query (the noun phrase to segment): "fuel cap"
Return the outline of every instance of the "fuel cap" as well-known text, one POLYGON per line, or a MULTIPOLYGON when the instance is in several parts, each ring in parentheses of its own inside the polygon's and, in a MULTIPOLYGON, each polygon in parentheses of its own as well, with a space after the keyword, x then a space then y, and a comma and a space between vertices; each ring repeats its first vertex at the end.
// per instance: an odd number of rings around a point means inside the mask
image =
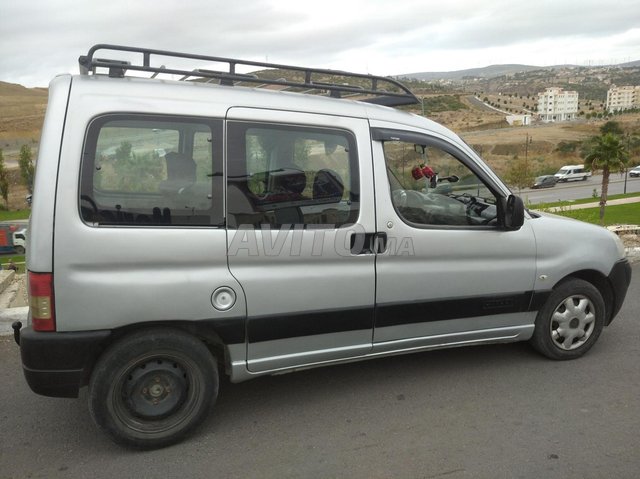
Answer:
POLYGON ((212 304, 214 308, 220 311, 226 311, 230 309, 235 303, 236 299, 236 295, 232 288, 225 286, 216 289, 213 293, 211 299, 212 304))

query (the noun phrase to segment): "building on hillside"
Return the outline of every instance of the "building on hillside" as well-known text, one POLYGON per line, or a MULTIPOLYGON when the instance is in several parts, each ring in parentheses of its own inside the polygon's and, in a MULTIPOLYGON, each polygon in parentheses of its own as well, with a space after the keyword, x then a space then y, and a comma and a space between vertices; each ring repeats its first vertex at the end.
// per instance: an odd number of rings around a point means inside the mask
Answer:
POLYGON ((506 116, 507 123, 511 126, 527 126, 531 124, 531 115, 525 114, 521 115, 510 115, 506 116))
POLYGON ((547 122, 575 120, 578 110, 578 92, 574 91, 565 91, 559 87, 548 88, 543 92, 538 94, 538 115, 542 121, 547 122))
POLYGON ((609 112, 621 111, 636 108, 640 108, 640 86, 624 86, 618 87, 614 85, 607 91, 606 110, 609 112))

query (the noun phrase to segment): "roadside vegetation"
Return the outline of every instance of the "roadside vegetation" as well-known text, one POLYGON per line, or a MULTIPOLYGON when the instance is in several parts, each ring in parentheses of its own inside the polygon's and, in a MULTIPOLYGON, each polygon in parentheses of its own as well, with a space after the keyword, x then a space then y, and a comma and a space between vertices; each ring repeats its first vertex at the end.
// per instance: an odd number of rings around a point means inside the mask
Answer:
MULTIPOLYGON (((577 209, 571 208, 574 206, 595 203, 597 203, 597 198, 585 198, 573 201, 561 201, 549 203, 529 204, 529 208, 537 211, 548 212, 558 215, 568 217, 598 225, 607 226, 622 224, 630 224, 635 225, 640 224, 640 202, 618 205, 611 205, 607 207, 607 213, 602 223, 600 217, 600 205, 591 208, 577 209)), ((608 198, 609 201, 618 199, 633 198, 640 198, 640 193, 623 194, 613 195, 608 198)))
MULTIPOLYGON (((569 209, 572 205, 578 205, 598 202, 597 198, 592 197, 590 198, 586 198, 574 200, 559 200, 555 202, 539 203, 528 203, 528 207, 537 210, 547 210, 551 208, 565 208, 569 209)), ((612 195, 607 199, 611 200, 640 197, 640 193, 636 192, 637 193, 632 193, 612 195)))
POLYGON ((424 107, 425 113, 452 111, 464 110, 469 108, 460 100, 460 95, 437 95, 439 96, 424 97, 422 100, 424 107))
POLYGON ((640 221, 640 203, 632 203, 630 204, 616 205, 608 206, 606 216, 603 220, 600 216, 600 207, 581 209, 560 211, 553 213, 558 215, 573 218, 582 221, 598 225, 607 226, 622 224, 638 224, 640 221))
POLYGON ((6 270, 11 261, 15 263, 18 268, 16 272, 20 274, 25 272, 25 255, 2 255, 0 258, 0 265, 2 270, 6 270))
POLYGON ((586 142, 583 149, 584 155, 584 163, 586 168, 593 171, 602 170, 602 181, 600 199, 599 220, 600 224, 604 225, 605 210, 608 197, 608 189, 611 172, 616 172, 625 171, 627 165, 630 157, 630 141, 624 142, 623 136, 626 134, 618 122, 609 121, 600 128, 600 135, 593 137, 586 142))
POLYGON ((25 220, 29 218, 31 211, 30 209, 22 209, 20 210, 14 210, 10 211, 4 210, 0 210, 0 221, 6 221, 25 220))

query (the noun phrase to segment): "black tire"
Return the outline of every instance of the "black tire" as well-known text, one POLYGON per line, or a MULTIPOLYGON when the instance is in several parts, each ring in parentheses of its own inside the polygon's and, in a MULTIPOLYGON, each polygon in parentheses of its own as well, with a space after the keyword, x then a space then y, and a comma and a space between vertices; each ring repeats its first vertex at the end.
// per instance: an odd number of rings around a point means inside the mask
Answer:
POLYGON ((19 245, 17 246, 14 247, 14 248, 17 254, 21 255, 25 254, 25 248, 23 246, 19 245))
POLYGON ((572 278, 558 285, 552 292, 544 306, 538 313, 535 324, 535 330, 530 342, 535 349, 546 357, 557 360, 565 360, 578 358, 587 352, 597 340, 604 326, 605 318, 605 305, 601 294, 592 284, 578 278, 572 278))
POLYGON ((155 328, 135 332, 113 344, 101 357, 93 370, 89 385, 89 410, 96 424, 116 443, 127 446, 147 449, 167 446, 178 442, 206 418, 218 394, 219 380, 216 359, 202 341, 180 330, 168 328, 155 328))

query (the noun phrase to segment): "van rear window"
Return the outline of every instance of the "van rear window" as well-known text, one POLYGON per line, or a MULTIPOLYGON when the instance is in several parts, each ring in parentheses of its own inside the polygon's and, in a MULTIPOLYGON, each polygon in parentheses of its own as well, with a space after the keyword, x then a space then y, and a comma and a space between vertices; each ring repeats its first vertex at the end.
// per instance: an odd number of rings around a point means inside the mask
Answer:
POLYGON ((221 123, 197 120, 157 117, 113 115, 94 120, 88 128, 83 155, 80 211, 84 222, 96 225, 190 225, 201 226, 216 225, 222 223, 222 162, 221 123))

